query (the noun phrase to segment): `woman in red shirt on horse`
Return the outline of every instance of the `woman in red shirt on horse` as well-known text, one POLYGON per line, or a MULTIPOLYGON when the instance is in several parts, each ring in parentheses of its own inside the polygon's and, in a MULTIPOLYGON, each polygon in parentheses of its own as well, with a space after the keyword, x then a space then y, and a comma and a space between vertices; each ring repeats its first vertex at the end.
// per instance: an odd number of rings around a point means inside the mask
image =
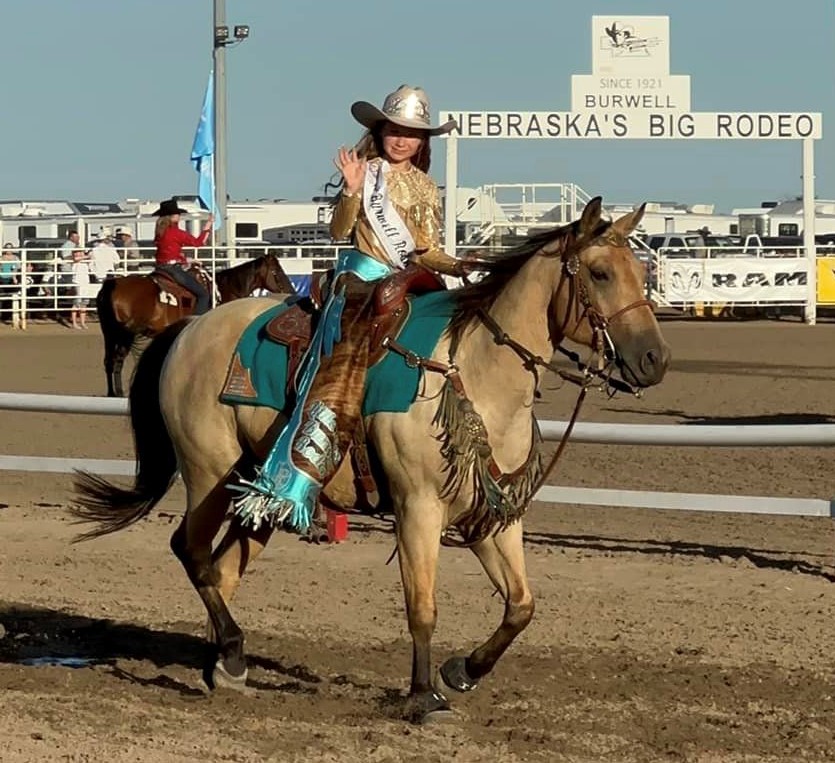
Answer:
POLYGON ((156 258, 156 267, 169 275, 172 279, 195 295, 196 303, 193 314, 199 315, 208 311, 210 307, 210 295, 200 282, 187 270, 189 262, 183 253, 183 247, 200 247, 204 246, 211 232, 214 217, 210 215, 199 236, 195 237, 179 227, 180 215, 188 212, 178 207, 176 199, 172 199, 161 202, 159 209, 152 214, 159 217, 155 230, 156 258))

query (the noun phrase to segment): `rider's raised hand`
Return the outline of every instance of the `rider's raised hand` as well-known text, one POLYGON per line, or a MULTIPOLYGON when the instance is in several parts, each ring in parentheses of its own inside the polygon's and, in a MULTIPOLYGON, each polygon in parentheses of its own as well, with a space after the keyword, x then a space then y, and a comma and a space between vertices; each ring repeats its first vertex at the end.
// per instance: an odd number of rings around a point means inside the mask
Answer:
POLYGON ((362 187, 365 177, 367 162, 365 158, 361 158, 354 149, 346 149, 341 146, 334 161, 337 168, 343 176, 344 184, 344 192, 350 195, 357 194, 362 187))

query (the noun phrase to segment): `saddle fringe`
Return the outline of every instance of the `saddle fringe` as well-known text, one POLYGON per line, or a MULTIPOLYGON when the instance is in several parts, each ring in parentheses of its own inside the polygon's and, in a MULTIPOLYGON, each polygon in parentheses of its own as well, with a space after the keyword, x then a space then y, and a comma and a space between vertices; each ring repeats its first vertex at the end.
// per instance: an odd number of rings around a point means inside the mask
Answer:
POLYGON ((539 433, 535 419, 533 423, 534 437, 528 459, 521 469, 511 474, 499 474, 483 421, 470 400, 456 389, 451 379, 447 378, 441 391, 439 405, 432 422, 444 431, 436 437, 441 443, 441 454, 445 462, 446 479, 441 494, 442 498, 454 499, 465 485, 472 489, 473 497, 471 508, 445 531, 442 542, 446 546, 469 547, 505 529, 524 515, 542 472, 542 462, 538 447, 539 433), (450 537, 450 530, 458 531, 462 539, 450 537))

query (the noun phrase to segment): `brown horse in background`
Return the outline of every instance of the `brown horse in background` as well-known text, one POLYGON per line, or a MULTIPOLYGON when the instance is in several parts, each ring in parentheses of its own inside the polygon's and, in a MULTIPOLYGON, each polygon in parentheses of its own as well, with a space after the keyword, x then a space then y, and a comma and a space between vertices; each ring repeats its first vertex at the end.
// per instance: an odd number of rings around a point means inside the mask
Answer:
MULTIPOLYGON (((96 307, 105 345, 104 365, 107 378, 107 393, 109 397, 123 396, 122 371, 125 359, 139 337, 153 338, 169 325, 192 314, 196 298, 189 292, 159 272, 146 275, 134 274, 105 280, 96 297, 96 307)), ((294 287, 274 254, 266 254, 242 264, 217 272, 215 282, 221 303, 249 296, 256 290, 263 289, 273 293, 295 294, 294 287)), ((214 287, 208 272, 192 269, 193 273, 210 293, 214 287)))

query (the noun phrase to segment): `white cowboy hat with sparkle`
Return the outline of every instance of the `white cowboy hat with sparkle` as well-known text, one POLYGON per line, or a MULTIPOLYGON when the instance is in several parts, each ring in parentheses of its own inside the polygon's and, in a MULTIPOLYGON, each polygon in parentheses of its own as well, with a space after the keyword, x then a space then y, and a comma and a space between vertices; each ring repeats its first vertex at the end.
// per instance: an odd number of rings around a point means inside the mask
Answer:
POLYGON ((369 129, 381 122, 387 121, 400 126, 427 131, 431 135, 441 135, 449 132, 457 127, 455 120, 451 120, 440 126, 432 126, 429 99, 423 88, 409 86, 404 84, 386 97, 381 109, 366 101, 358 101, 351 105, 351 113, 358 122, 369 129))

